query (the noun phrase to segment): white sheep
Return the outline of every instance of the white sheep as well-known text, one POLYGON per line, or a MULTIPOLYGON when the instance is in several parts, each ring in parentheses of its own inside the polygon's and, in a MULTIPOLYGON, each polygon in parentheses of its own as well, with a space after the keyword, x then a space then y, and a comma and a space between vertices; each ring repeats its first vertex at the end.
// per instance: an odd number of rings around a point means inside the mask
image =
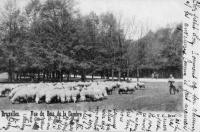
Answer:
POLYGON ((137 88, 138 86, 141 90, 141 88, 145 88, 145 84, 142 82, 137 82, 137 88))
POLYGON ((25 88, 27 89, 24 88, 19 90, 13 95, 12 99, 11 97, 11 102, 14 103, 17 101, 20 102, 22 98, 24 100, 22 101, 27 101, 27 103, 30 98, 31 100, 35 99, 36 92, 34 88, 25 88))
POLYGON ((78 90, 71 90, 70 92, 72 101, 75 103, 77 100, 77 96, 81 94, 80 93, 78 90))
POLYGON ((12 88, 4 86, 3 84, 1 87, 0 85, 0 96, 6 96, 7 95, 11 92, 12 88))
POLYGON ((22 89, 26 88, 26 86, 21 86, 17 87, 11 90, 11 91, 8 96, 10 100, 13 96, 14 96, 16 92, 22 89))
MULTIPOLYGON (((61 90, 59 89, 51 89, 50 91, 45 94, 45 101, 46 103, 50 103, 51 102, 53 98, 57 97, 59 91, 61 90)), ((57 98, 57 99, 58 99, 59 98, 57 98)))
POLYGON ((71 99, 71 94, 69 89, 65 89, 65 102, 69 103, 71 99))
POLYGON ((84 88, 80 93, 80 101, 86 101, 86 92, 84 88))
POLYGON ((131 93, 134 92, 137 86, 137 83, 127 83, 128 87, 127 85, 127 90, 131 92, 131 93))
POLYGON ((36 103, 40 103, 42 101, 40 100, 45 100, 46 96, 47 93, 51 92, 51 91, 54 87, 51 85, 43 85, 43 87, 37 86, 36 90, 37 88, 37 91, 35 101, 36 103))
POLYGON ((137 83, 121 83, 120 87, 118 91, 119 94, 124 93, 128 93, 129 92, 133 93, 135 90, 137 86, 137 83))

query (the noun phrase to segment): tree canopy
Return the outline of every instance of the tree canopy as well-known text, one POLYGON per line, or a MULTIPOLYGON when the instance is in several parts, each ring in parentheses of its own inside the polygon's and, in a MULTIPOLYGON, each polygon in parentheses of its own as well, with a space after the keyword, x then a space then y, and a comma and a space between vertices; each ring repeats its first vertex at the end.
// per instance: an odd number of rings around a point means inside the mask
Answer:
POLYGON ((61 80, 64 73, 68 74, 72 73, 81 74, 83 81, 86 75, 100 75, 109 77, 112 76, 116 76, 116 71, 120 77, 122 72, 126 73, 130 70, 134 71, 137 67, 141 68, 159 69, 163 69, 171 67, 182 68, 182 30, 181 32, 182 26, 180 23, 176 28, 164 28, 154 32, 149 31, 148 33, 137 40, 133 40, 127 39, 125 31, 115 16, 109 12, 104 14, 98 15, 93 12, 87 15, 83 16, 74 8, 75 2, 72 0, 47 0, 43 3, 38 0, 33 0, 29 2, 23 10, 18 9, 15 3, 10 0, 5 6, 4 10, 1 12, 2 16, 0 23, 0 70, 9 72, 9 80, 13 81, 17 73, 25 72, 26 73, 38 73, 38 77, 42 71, 44 78, 53 77, 57 76, 61 80))

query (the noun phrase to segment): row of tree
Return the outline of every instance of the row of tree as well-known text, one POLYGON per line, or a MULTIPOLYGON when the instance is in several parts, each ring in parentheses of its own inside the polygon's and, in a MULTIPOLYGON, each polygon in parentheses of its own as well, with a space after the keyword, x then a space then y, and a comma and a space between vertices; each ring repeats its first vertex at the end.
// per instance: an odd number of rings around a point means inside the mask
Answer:
POLYGON ((136 72, 138 77, 141 70, 145 68, 148 69, 158 70, 162 69, 177 68, 180 75, 182 64, 181 57, 182 51, 181 47, 182 39, 182 27, 180 24, 175 28, 167 28, 161 29, 155 33, 151 32, 144 36, 142 36, 136 41, 127 39, 126 32, 118 19, 111 13, 102 14, 98 16, 93 12, 83 17, 75 8, 75 4, 73 0, 47 0, 43 3, 38 0, 31 0, 23 10, 18 9, 15 2, 10 0, 6 5, 2 13, 0 24, 0 70, 8 72, 10 82, 22 79, 20 78, 35 80, 39 81, 43 80, 58 81, 63 81, 63 75, 66 74, 69 81, 70 74, 81 75, 81 79, 84 81, 86 79, 86 75, 97 75, 106 76, 107 78, 117 76, 121 79, 122 75, 128 77, 136 72))

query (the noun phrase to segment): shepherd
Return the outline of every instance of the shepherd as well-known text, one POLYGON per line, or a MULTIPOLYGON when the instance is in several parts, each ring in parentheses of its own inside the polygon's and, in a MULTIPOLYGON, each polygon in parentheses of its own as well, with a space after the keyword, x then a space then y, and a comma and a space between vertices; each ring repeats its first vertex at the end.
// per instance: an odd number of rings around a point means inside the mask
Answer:
POLYGON ((172 89, 175 95, 175 93, 176 89, 174 85, 175 81, 174 78, 172 74, 171 73, 168 81, 169 85, 169 90, 171 96, 172 93, 172 89))

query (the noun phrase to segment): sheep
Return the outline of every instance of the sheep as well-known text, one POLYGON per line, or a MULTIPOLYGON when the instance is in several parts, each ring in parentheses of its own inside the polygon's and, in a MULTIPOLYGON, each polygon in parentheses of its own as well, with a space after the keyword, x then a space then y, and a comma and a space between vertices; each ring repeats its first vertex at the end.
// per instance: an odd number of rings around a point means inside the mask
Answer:
POLYGON ((106 89, 104 88, 105 89, 101 89, 102 95, 103 97, 107 97, 108 95, 106 89))
POLYGON ((14 88, 15 90, 15 88, 23 86, 22 84, 4 84, 6 85, 2 85, 2 87, 0 87, 1 88, 0 91, 1 96, 9 96, 9 95, 14 88))
POLYGON ((95 100, 99 100, 103 99, 103 94, 101 90, 100 89, 96 89, 95 91, 94 89, 94 94, 95 100))
POLYGON ((119 94, 124 93, 129 93, 127 92, 133 93, 135 91, 137 84, 135 83, 122 83, 120 86, 119 90, 118 91, 119 94))
POLYGON ((118 83, 112 82, 107 83, 111 86, 112 90, 114 90, 119 87, 117 84, 118 83))
POLYGON ((137 82, 137 88, 141 88, 139 89, 145 88, 145 84, 142 82, 137 82))
POLYGON ((112 93, 117 87, 116 83, 112 82, 103 82, 105 83, 101 83, 101 85, 104 85, 106 89, 108 95, 112 95, 112 93))
MULTIPOLYGON (((46 93, 45 103, 46 102, 47 103, 51 103, 53 101, 58 101, 60 98, 61 93, 63 92, 61 89, 52 89, 51 91, 46 93), (61 90, 62 92, 60 92, 61 90)), ((65 98, 63 102, 63 97, 62 99, 63 103, 65 100, 65 98)), ((63 94, 64 97, 64 92, 63 94)))
POLYGON ((71 91, 70 92, 71 96, 71 100, 75 103, 76 103, 80 95, 80 92, 77 90, 73 90, 71 91))
POLYGON ((98 85, 94 84, 89 87, 87 87, 87 90, 85 89, 81 91, 85 96, 87 101, 87 99, 89 99, 93 101, 98 101, 96 100, 104 99, 102 98, 107 96, 107 91, 106 93, 105 88, 101 87, 104 85, 98 85))
POLYGON ((17 87, 11 90, 11 91, 8 96, 10 100, 13 96, 14 96, 16 92, 22 89, 26 88, 26 86, 21 86, 17 87))
POLYGON ((58 89, 63 89, 64 88, 63 83, 56 83, 54 87, 58 89))
MULTIPOLYGON (((113 90, 112 84, 111 86, 109 83, 102 83, 100 84, 99 84, 99 86, 105 88, 106 91, 108 95, 111 95, 113 90)), ((98 86, 98 85, 96 86, 97 88, 98 86)))
POLYGON ((45 87, 41 87, 39 86, 36 88, 37 90, 35 101, 37 103, 41 103, 39 102, 45 101, 46 95, 47 94, 50 92, 51 92, 51 91, 54 87, 51 85, 42 85, 45 87))
POLYGON ((93 89, 89 89, 87 90, 86 91, 86 97, 87 101, 88 99, 93 101, 96 100, 95 93, 94 95, 94 90, 93 89))
POLYGON ((61 90, 57 91, 57 97, 59 101, 60 99, 61 103, 63 103, 68 102, 69 104, 70 100, 70 97, 71 95, 69 90, 67 89, 59 89, 61 90))
POLYGON ((86 98, 87 98, 94 101, 95 100, 96 100, 97 95, 97 91, 95 94, 95 90, 96 92, 99 88, 99 84, 98 86, 97 83, 92 83, 91 85, 86 88, 88 89, 83 91, 85 91, 85 94, 86 98))
POLYGON ((121 83, 119 82, 116 83, 116 88, 119 88, 121 83))
POLYGON ((19 101, 17 102, 24 101, 35 100, 36 103, 40 103, 43 101, 47 103, 50 103, 54 101, 63 103, 65 102, 69 102, 71 101, 75 103, 79 100, 80 101, 85 101, 88 99, 95 101, 100 100, 108 96, 109 93, 108 90, 111 90, 111 95, 112 93, 113 87, 115 87, 117 83, 107 82, 81 82, 77 83, 71 82, 73 83, 46 83, 32 84, 24 85, 19 87, 13 88, 14 89, 10 92, 9 97, 13 103, 19 101))
POLYGON ((66 83, 64 84, 63 85, 64 90, 65 89, 72 90, 74 86, 75 87, 76 86, 75 83, 66 83))
POLYGON ((70 92, 69 91, 65 93, 65 100, 68 104, 70 102, 71 98, 70 92))
POLYGON ((85 93, 86 95, 85 89, 82 89, 81 93, 80 91, 80 101, 86 101, 86 97, 85 93))
POLYGON ((4 96, 5 97, 6 96, 11 92, 12 88, 4 86, 3 84, 1 87, 0 85, 0 96, 4 96))
POLYGON ((61 83, 60 85, 59 83, 60 87, 57 87, 56 84, 45 84, 47 85, 43 85, 43 87, 39 86, 38 89, 40 92, 39 91, 36 95, 36 103, 38 103, 42 100, 46 102, 46 103, 50 103, 52 100, 56 101, 60 100, 61 102, 65 102, 65 95, 64 93, 66 92, 62 91, 61 93, 61 90, 65 90, 69 89, 69 87, 68 85, 64 84, 63 83, 61 87, 61 83), (66 87, 67 85, 68 87, 66 87), (55 99, 56 98, 58 99, 55 99))
POLYGON ((53 101, 61 101, 61 103, 63 103, 67 101, 68 103, 71 99, 74 103, 77 101, 78 94, 79 96, 79 92, 78 90, 74 90, 58 89, 54 89, 52 90, 51 91, 51 92, 46 93, 46 103, 51 103, 53 101))
POLYGON ((96 90, 100 92, 101 94, 101 96, 106 97, 108 96, 107 91, 108 90, 106 90, 108 86, 104 84, 101 84, 96 86, 96 90))
POLYGON ((123 87, 125 86, 121 87, 120 87, 118 91, 118 94, 121 94, 122 92, 122 94, 127 92, 127 87, 123 87))
POLYGON ((13 95, 14 96, 10 99, 12 103, 15 103, 16 101, 20 102, 22 100, 27 102, 30 100, 28 99, 34 100, 35 98, 36 93, 35 89, 31 88, 27 88, 27 89, 24 88, 19 90, 13 95))
POLYGON ((137 83, 128 83, 127 90, 128 91, 130 91, 130 93, 133 93, 135 90, 137 86, 137 83))

